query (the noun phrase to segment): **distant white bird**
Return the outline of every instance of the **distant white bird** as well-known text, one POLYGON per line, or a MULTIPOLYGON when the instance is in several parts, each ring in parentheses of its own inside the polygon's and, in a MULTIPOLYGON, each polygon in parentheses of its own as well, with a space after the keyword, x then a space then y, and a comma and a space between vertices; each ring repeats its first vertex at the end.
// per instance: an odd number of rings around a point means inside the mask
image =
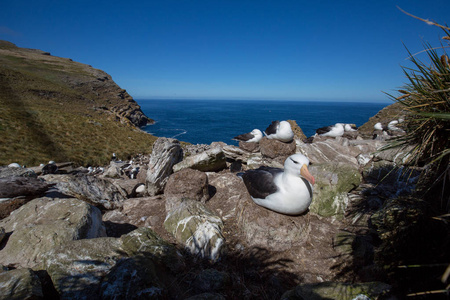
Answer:
POLYGON ((350 132, 357 131, 357 129, 356 125, 352 124, 345 124, 344 128, 345 130, 345 132, 350 132))
POLYGON ((21 168, 21 166, 17 163, 12 163, 7 166, 10 168, 21 168))
POLYGON ((268 139, 274 139, 279 140, 283 142, 290 142, 292 141, 294 137, 294 133, 292 130, 290 123, 286 121, 281 121, 281 122, 277 120, 278 121, 272 121, 271 125, 268 126, 264 132, 268 139))
POLYGON ((258 142, 262 139, 263 135, 260 129, 253 129, 251 132, 239 135, 233 138, 234 139, 239 141, 248 142, 258 142))
POLYGON ((382 131, 388 129, 380 122, 379 122, 375 124, 374 127, 375 130, 379 130, 382 131))
POLYGON ((398 120, 394 120, 390 122, 389 123, 387 127, 387 128, 392 131, 400 131, 402 130, 395 125, 399 124, 399 121, 398 120))
POLYGON ((345 130, 344 125, 343 123, 337 123, 334 125, 330 126, 322 127, 316 130, 316 134, 320 135, 321 136, 338 137, 343 135, 345 130))

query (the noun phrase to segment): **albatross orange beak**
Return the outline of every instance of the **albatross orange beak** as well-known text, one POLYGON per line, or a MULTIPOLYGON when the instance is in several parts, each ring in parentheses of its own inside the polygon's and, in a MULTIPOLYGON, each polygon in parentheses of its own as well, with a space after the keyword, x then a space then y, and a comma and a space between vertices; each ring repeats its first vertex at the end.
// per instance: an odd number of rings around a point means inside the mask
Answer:
POLYGON ((300 170, 300 175, 306 179, 312 184, 314 185, 315 181, 315 179, 310 173, 308 170, 306 165, 303 165, 301 169, 300 170))

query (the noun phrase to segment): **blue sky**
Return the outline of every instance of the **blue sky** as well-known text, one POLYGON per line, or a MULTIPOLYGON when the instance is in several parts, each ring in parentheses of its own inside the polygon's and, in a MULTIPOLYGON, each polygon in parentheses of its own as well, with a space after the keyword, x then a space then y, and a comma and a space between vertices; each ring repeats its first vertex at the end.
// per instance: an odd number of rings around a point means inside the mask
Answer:
POLYGON ((422 40, 438 43, 443 31, 401 13, 397 6, 412 14, 447 25, 450 0, 417 1, 413 0, 306 1, 200 0, 119 1, 15 0, 0 3, 0 39, 11 41, 21 47, 40 49, 57 56, 67 57, 105 71, 111 75, 114 81, 136 99, 161 98, 259 99, 325 100, 383 102, 390 101, 383 91, 391 93, 406 82, 401 66, 409 64, 403 42, 413 53, 422 50, 422 40))

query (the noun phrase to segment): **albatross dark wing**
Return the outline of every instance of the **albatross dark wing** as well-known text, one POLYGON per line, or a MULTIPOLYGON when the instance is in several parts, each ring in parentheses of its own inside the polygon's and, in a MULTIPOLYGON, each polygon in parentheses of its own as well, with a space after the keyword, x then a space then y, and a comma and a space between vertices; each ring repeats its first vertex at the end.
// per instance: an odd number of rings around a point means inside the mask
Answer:
POLYGON ((247 141, 253 138, 254 136, 254 135, 250 133, 247 133, 239 135, 233 138, 236 140, 243 141, 247 141))
POLYGON ((265 131, 266 135, 274 134, 276 133, 280 123, 277 119, 277 121, 272 121, 271 125, 269 125, 265 131))
POLYGON ((255 170, 249 170, 245 172, 242 176, 244 182, 250 194, 253 198, 257 198, 264 199, 269 195, 275 193, 278 189, 273 180, 276 174, 283 172, 282 169, 266 167, 261 167, 255 170))
POLYGON ((330 131, 331 130, 331 126, 325 126, 327 127, 322 127, 317 129, 316 132, 318 134, 324 134, 330 131))

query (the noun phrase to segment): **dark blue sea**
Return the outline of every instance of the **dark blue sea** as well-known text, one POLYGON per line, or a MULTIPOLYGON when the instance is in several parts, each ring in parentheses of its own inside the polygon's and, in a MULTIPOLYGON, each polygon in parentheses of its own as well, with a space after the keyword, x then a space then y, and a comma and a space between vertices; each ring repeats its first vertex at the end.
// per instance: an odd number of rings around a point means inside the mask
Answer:
POLYGON ((312 101, 238 100, 158 100, 137 100, 143 112, 157 122, 142 129, 158 137, 168 137, 195 144, 209 144, 215 141, 222 141, 231 145, 238 145, 236 141, 232 140, 233 137, 257 128, 263 131, 275 120, 295 120, 307 137, 314 135, 317 128, 339 123, 352 123, 360 126, 390 103, 324 102, 312 101))

